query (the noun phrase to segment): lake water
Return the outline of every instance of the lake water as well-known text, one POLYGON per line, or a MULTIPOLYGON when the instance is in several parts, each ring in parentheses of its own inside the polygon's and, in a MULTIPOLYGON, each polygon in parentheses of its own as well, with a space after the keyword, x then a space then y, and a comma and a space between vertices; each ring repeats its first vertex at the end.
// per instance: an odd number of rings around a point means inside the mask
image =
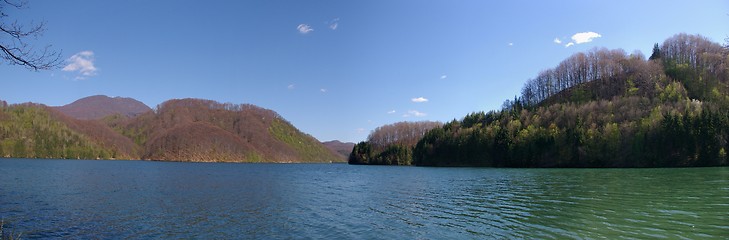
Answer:
POLYGON ((0 159, 0 215, 5 221, 5 232, 21 233, 24 239, 41 238, 106 239, 110 238, 303 239, 384 239, 585 238, 729 238, 729 168, 653 169, 522 169, 353 166, 342 164, 251 164, 57 160, 0 159))

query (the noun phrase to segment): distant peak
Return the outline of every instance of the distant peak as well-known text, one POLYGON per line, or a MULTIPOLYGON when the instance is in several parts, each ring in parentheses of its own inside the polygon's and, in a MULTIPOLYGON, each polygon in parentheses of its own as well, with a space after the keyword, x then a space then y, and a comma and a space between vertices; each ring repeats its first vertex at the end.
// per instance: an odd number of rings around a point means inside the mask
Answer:
POLYGON ((70 104, 55 108, 68 116, 79 119, 100 119, 111 115, 120 114, 128 116, 135 116, 151 110, 148 106, 141 102, 132 98, 120 97, 111 97, 104 95, 94 95, 79 99, 70 104))

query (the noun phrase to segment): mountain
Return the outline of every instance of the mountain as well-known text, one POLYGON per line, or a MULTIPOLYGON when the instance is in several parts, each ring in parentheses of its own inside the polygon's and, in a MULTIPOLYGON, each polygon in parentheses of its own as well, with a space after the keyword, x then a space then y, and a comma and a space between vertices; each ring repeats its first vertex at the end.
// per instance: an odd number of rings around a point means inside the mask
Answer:
POLYGON ((73 158, 94 159, 98 158, 109 159, 130 159, 135 157, 137 148, 131 140, 114 131, 106 125, 99 122, 73 119, 47 106, 38 104, 23 104, 13 105, 1 104, 0 109, 0 157, 43 158, 73 158))
POLYGON ((342 158, 346 159, 352 151, 355 145, 355 143, 347 142, 343 142, 336 140, 331 141, 323 142, 324 146, 325 146, 329 149, 339 154, 342 158))
POLYGON ((73 102, 73 103, 54 108, 68 116, 78 119, 86 120, 101 119, 108 116, 118 114, 129 117, 133 117, 153 110, 141 102, 131 98, 114 97, 114 98, 102 95, 98 95, 94 96, 86 97, 73 102))
POLYGON ((544 70, 526 82, 519 96, 505 102, 501 110, 486 112, 476 112, 433 129, 424 134, 412 148, 402 149, 397 143, 379 147, 377 142, 369 139, 356 145, 349 160, 354 164, 395 164, 410 163, 420 166, 546 167, 668 167, 729 166, 729 49, 698 35, 678 34, 666 40, 647 60, 640 52, 629 54, 620 49, 610 50, 597 48, 587 52, 574 54, 551 69, 544 70), (391 148, 405 152, 412 151, 412 155, 393 154, 398 157, 410 157, 410 159, 384 159, 389 161, 371 161, 381 156, 392 157, 391 148))
MULTIPOLYGON (((311 136, 301 132, 275 112, 252 105, 223 104, 208 100, 196 99, 177 99, 165 102, 158 106, 157 111, 146 111, 137 116, 130 116, 129 112, 110 115, 98 120, 83 120, 70 117, 58 109, 39 104, 0 104, 0 157, 112 159, 142 159, 166 161, 227 162, 340 162, 344 160, 311 136)), ((103 96, 90 99, 104 99, 103 96)), ((86 100, 81 102, 99 102, 86 100)))
POLYGON ((132 119, 106 119, 108 124, 143 148, 141 159, 160 160, 193 161, 268 162, 325 162, 342 161, 336 154, 328 149, 313 137, 298 130, 274 111, 247 104, 238 105, 224 104, 209 100, 195 99, 175 99, 160 104, 155 112, 148 112, 132 119))

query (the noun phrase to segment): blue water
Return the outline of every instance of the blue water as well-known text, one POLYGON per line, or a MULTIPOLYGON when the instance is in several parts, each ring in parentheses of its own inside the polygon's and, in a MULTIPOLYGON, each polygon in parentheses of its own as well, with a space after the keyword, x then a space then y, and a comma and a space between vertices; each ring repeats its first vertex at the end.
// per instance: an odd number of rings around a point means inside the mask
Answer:
POLYGON ((725 239, 729 237, 729 168, 659 169, 521 169, 354 166, 342 164, 250 164, 123 161, 0 159, 0 216, 3 220, 6 236, 11 231, 25 239, 44 238, 100 239, 119 238, 309 239, 426 239, 545 238, 709 238, 725 239))

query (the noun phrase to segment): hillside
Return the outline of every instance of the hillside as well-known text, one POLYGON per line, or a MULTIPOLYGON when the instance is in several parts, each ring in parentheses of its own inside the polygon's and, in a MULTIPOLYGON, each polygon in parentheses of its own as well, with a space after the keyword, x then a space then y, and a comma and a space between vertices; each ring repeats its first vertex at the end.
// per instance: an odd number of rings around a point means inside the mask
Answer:
POLYGON ((114 98, 102 95, 96 95, 83 98, 66 105, 54 108, 68 116, 78 119, 85 120, 92 120, 101 119, 108 116, 115 115, 121 115, 129 117, 137 116, 143 113, 151 111, 151 109, 143 103, 131 98, 114 97, 114 98))
POLYGON ((194 99, 178 99, 164 102, 153 112, 149 112, 132 119, 106 119, 110 126, 127 137, 134 140, 136 144, 143 147, 141 159, 189 161, 273 162, 321 162, 342 161, 337 156, 314 138, 301 132, 275 112, 252 105, 243 105, 223 104, 208 100, 194 99))
POLYGON ((322 142, 327 148, 335 152, 341 156, 344 159, 348 158, 348 157, 355 145, 355 143, 347 142, 342 142, 337 140, 333 140, 333 141, 322 142))
POLYGON ((135 117, 120 113, 107 116, 100 120, 82 120, 73 118, 53 108, 38 104, 0 105, 0 157, 45 158, 124 159, 143 159, 167 161, 240 162, 325 162, 344 161, 337 154, 327 148, 314 138, 301 132, 275 112, 251 105, 222 104, 213 101, 196 99, 169 100, 162 104, 154 111, 147 111, 135 117))
POLYGON ((527 81, 520 96, 505 102, 502 110, 473 113, 427 132, 412 149, 412 159, 397 162, 412 161, 413 165, 426 166, 548 167, 663 167, 728 166, 727 152, 729 145, 729 54, 726 48, 699 35, 678 34, 655 47, 649 60, 639 53, 627 54, 622 50, 595 49, 585 53, 578 53, 559 63, 555 68, 542 71, 534 78, 527 81))
POLYGON ((366 142, 361 142, 355 145, 348 159, 348 164, 385 165, 412 165, 412 160, 413 148, 423 136, 425 134, 432 129, 442 126, 441 122, 423 121, 419 122, 399 122, 382 126, 377 128, 369 134, 366 142))
POLYGON ((67 117, 44 105, 32 104, 11 105, 4 104, 0 106, 0 157, 40 158, 74 158, 91 159, 102 158, 106 159, 123 158, 134 158, 134 145, 129 145, 130 141, 102 124, 94 123, 86 125, 82 122, 67 117))

